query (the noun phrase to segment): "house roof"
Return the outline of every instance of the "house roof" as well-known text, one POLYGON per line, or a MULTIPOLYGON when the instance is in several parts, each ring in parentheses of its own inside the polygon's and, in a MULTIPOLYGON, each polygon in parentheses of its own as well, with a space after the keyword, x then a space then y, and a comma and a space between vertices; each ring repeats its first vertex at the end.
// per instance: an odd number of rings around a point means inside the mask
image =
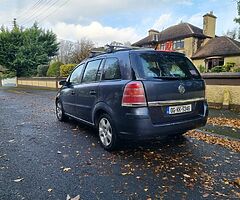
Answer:
POLYGON ((181 39, 189 37, 207 38, 207 36, 203 34, 203 30, 191 24, 187 23, 180 23, 180 24, 172 26, 162 31, 158 34, 154 35, 150 35, 133 44, 135 46, 142 46, 147 44, 151 44, 173 40, 181 39))
POLYGON ((192 59, 199 59, 208 57, 219 56, 223 56, 240 55, 240 42, 237 41, 230 38, 226 36, 220 36, 222 37, 217 37, 210 40, 202 47, 192 56, 192 59))

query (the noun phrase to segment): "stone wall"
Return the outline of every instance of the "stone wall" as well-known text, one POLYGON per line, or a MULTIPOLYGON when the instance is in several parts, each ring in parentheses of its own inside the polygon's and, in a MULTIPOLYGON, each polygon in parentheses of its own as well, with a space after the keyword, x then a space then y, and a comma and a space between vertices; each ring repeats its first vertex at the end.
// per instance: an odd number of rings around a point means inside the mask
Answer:
POLYGON ((18 78, 17 81, 17 85, 20 86, 36 87, 47 88, 52 88, 56 89, 60 88, 59 81, 65 79, 63 78, 53 78, 47 77, 49 78, 41 77, 35 77, 33 78, 18 78))
POLYGON ((206 73, 202 75, 206 83, 206 97, 210 106, 221 108, 232 109, 240 111, 240 73, 206 73))

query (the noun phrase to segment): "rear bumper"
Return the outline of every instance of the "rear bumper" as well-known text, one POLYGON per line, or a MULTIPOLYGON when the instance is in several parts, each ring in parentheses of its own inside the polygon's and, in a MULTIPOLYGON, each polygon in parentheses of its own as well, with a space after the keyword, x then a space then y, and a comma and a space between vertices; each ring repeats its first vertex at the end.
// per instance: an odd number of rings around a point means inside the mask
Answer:
POLYGON ((142 140, 147 139, 162 138, 166 137, 170 135, 174 135, 180 133, 203 126, 206 124, 208 115, 208 107, 206 101, 204 104, 204 112, 191 119, 178 121, 170 123, 158 124, 153 124, 148 114, 144 115, 144 108, 140 111, 134 114, 132 113, 127 113, 125 117, 125 124, 121 124, 119 128, 118 126, 119 134, 120 138, 127 139, 133 139, 142 140))

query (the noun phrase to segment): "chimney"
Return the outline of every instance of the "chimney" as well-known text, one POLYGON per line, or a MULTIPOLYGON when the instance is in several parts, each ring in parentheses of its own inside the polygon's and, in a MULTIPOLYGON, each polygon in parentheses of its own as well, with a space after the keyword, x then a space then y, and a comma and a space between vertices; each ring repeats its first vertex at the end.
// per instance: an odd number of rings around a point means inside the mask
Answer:
POLYGON ((148 31, 149 35, 149 36, 159 34, 159 31, 152 29, 151 29, 148 31))
POLYGON ((203 18, 203 34, 209 37, 214 38, 215 38, 216 23, 216 19, 217 17, 213 15, 213 11, 211 11, 211 12, 204 15, 203 18))

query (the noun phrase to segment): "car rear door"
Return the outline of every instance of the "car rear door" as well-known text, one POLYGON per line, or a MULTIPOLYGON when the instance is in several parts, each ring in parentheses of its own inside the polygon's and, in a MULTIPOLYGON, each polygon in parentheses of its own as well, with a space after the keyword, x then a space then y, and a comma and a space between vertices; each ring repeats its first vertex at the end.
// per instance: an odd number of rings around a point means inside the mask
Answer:
POLYGON ((162 54, 154 52, 153 54, 145 53, 137 55, 137 62, 138 67, 137 71, 143 83, 149 108, 149 111, 153 124, 168 123, 191 119, 200 115, 203 114, 204 110, 203 105, 205 93, 205 85, 198 72, 191 62, 184 56, 175 54, 162 54))
POLYGON ((97 60, 92 60, 86 63, 86 66, 82 77, 81 84, 75 86, 75 96, 76 106, 75 113, 74 115, 81 120, 86 122, 93 123, 92 118, 92 110, 94 105, 95 105, 98 98, 99 93, 98 91, 100 75, 101 70, 100 70, 103 59, 95 59, 97 60))

